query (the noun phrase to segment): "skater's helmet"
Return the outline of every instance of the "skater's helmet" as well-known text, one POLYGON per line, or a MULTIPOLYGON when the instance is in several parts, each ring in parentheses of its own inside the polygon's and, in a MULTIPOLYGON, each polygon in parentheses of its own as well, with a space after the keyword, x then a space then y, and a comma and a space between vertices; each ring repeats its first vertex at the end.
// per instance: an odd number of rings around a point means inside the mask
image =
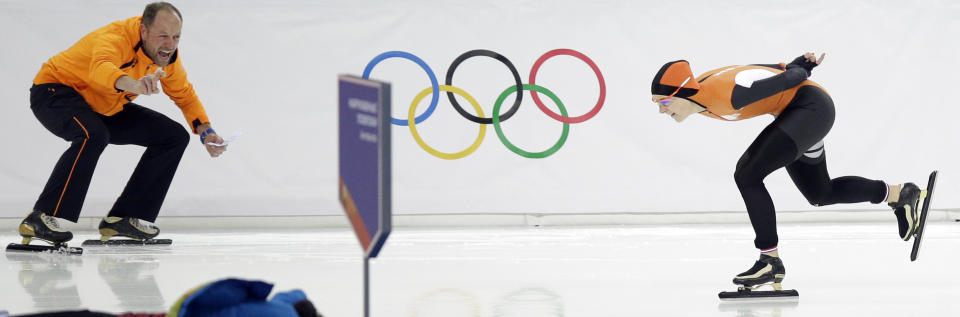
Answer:
POLYGON ((700 86, 692 72, 689 63, 685 60, 678 60, 664 64, 653 79, 651 89, 651 94, 655 95, 672 96, 684 98, 692 96, 699 92, 700 86))

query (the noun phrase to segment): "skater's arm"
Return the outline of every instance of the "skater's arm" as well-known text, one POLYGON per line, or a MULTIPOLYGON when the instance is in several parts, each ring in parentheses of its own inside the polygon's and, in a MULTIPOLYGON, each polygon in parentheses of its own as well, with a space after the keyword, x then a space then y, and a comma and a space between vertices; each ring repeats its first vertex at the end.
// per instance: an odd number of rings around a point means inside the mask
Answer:
POLYGON ((817 66, 822 62, 825 57, 825 53, 822 53, 819 59, 816 57, 815 53, 808 52, 801 56, 796 58, 790 63, 785 66, 786 69, 801 68, 805 70, 808 78, 812 73, 812 69, 817 66))
MULTIPOLYGON (((762 70, 753 70, 739 74, 736 79, 737 83, 732 93, 731 102, 736 110, 742 109, 752 103, 777 94, 791 88, 795 87, 807 79, 811 75, 811 70, 822 62, 825 54, 818 59, 813 53, 807 53, 803 56, 797 57, 794 61, 786 65, 784 71, 779 74, 762 70)), ((779 65, 772 65, 758 64, 758 66, 764 66, 774 68, 780 68, 779 65)))

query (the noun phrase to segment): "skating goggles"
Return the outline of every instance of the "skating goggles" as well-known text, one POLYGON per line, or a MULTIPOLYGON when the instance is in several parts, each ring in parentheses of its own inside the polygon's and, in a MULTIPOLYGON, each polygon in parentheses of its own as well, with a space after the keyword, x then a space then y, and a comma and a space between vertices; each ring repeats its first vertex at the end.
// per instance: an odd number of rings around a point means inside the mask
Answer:
POLYGON ((675 91, 668 96, 659 99, 654 102, 658 103, 661 106, 667 106, 671 101, 672 97, 674 97, 683 87, 686 83, 688 83, 691 78, 692 77, 687 77, 679 86, 675 91))

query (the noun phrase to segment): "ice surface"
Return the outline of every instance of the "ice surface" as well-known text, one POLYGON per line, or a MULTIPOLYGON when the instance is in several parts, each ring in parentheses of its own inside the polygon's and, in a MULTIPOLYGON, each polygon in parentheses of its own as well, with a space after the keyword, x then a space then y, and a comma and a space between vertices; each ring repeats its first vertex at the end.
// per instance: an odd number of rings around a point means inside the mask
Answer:
MULTIPOLYGON (((372 316, 496 316, 500 317, 587 316, 960 316, 960 276, 956 260, 960 259, 960 222, 930 222, 919 261, 909 262, 910 243, 898 240, 895 223, 787 224, 780 226, 780 251, 788 272, 783 287, 800 290, 799 302, 720 302, 717 292, 734 289, 731 276, 749 268, 757 256, 749 225, 688 225, 582 227, 524 227, 447 229, 395 228, 380 256, 370 263, 372 316)), ((173 246, 87 247, 82 257, 9 252, 0 258, 0 308, 13 314, 82 308, 108 312, 163 312, 188 289, 215 279, 230 277, 264 280, 276 284, 274 291, 302 288, 324 316, 362 316, 362 264, 360 247, 353 233, 345 229, 263 230, 251 229, 226 232, 165 231, 162 237, 175 240, 173 246)), ((0 237, 4 243, 20 241, 15 232, 5 231, 0 237)), ((78 240, 96 238, 95 232, 75 232, 78 240)))

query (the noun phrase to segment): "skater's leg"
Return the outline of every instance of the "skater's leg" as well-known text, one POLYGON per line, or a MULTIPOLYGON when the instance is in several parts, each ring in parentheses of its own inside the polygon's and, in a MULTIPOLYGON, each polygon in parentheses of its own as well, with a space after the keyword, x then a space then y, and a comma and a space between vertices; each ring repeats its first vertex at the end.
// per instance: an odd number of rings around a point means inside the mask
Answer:
POLYGON ((796 146, 793 140, 776 126, 776 122, 765 128, 740 159, 735 174, 736 181, 747 207, 751 222, 756 234, 755 245, 761 252, 760 259, 748 270, 735 276, 732 282, 747 288, 772 283, 775 290, 780 290, 780 284, 785 276, 785 268, 779 257, 777 247, 778 241, 775 209, 771 198, 763 183, 763 179, 775 170, 792 162, 797 156, 796 146))
POLYGON ((799 160, 787 166, 787 170, 793 181, 811 205, 822 206, 840 203, 854 203, 863 202, 880 203, 886 201, 893 209, 898 222, 899 236, 904 240, 908 240, 913 233, 917 217, 917 206, 920 193, 920 189, 913 183, 888 186, 885 182, 856 176, 847 176, 831 179, 827 171, 825 153, 822 143, 818 143, 804 154, 799 160))
POLYGON ((797 156, 795 142, 775 125, 771 124, 765 128, 745 152, 738 162, 734 176, 736 182, 746 206, 753 228, 756 234, 755 245, 760 250, 775 248, 778 243, 775 208, 772 199, 763 182, 770 173, 791 163, 797 156))
POLYGON ((865 202, 878 203, 883 202, 887 194, 887 186, 883 181, 872 180, 857 176, 845 176, 831 179, 826 166, 825 149, 822 142, 820 142, 794 162, 785 168, 795 184, 811 205, 818 206, 824 206, 839 203, 852 203, 865 202))
POLYGON ((737 169, 738 185, 745 200, 752 223, 757 234, 756 247, 762 250, 776 247, 777 243, 775 216, 773 204, 761 181, 765 176, 778 168, 792 164, 804 154, 813 154, 818 150, 815 146, 824 138, 832 127, 835 114, 832 100, 825 92, 814 86, 801 87, 788 107, 760 134, 741 159, 737 169), (808 149, 815 151, 807 153, 808 149))
POLYGON ((112 217, 131 217, 152 222, 156 219, 185 149, 189 141, 189 135, 183 126, 160 113, 138 105, 132 103, 125 105, 125 109, 105 121, 112 135, 111 144, 133 144, 147 147, 125 188, 108 215, 112 217))

